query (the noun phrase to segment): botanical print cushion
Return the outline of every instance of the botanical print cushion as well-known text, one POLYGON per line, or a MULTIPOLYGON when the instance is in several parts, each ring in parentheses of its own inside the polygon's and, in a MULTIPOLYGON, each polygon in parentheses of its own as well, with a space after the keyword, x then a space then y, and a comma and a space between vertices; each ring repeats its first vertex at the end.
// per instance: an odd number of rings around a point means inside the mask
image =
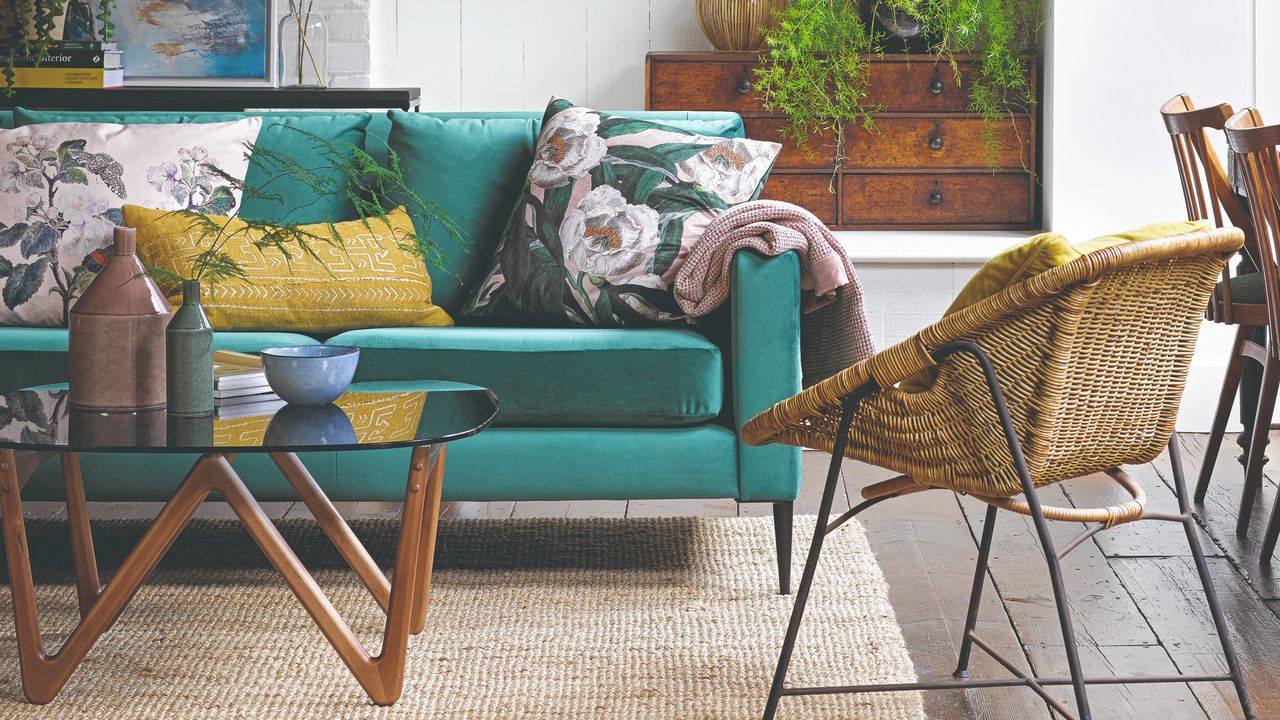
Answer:
POLYGON ((0 325, 66 326, 71 307, 105 262, 109 254, 114 227, 122 222, 121 208, 125 201, 163 209, 197 209, 226 215, 240 204, 239 192, 214 169, 243 181, 248 165, 246 153, 256 139, 262 122, 258 117, 231 122, 201 125, 124 125, 89 123, 49 123, 0 131, 0 300, 0 325))
POLYGON ((487 320, 520 319, 607 326, 647 324, 683 318, 670 289, 685 255, 719 211, 758 197, 780 148, 778 143, 698 135, 648 121, 625 118, 582 108, 557 98, 548 106, 523 193, 509 221, 488 276, 475 291, 463 312, 468 317, 487 320))

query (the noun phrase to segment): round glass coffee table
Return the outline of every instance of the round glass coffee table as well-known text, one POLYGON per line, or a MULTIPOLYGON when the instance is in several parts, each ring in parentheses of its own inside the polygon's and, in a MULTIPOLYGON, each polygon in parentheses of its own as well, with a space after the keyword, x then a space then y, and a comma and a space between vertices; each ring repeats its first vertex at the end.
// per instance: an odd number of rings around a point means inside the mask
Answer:
POLYGON ((209 494, 221 494, 375 704, 390 705, 402 692, 409 635, 421 632, 425 624, 447 443, 476 434, 492 423, 499 405, 491 391, 467 385, 428 381, 359 383, 333 405, 322 407, 285 406, 277 411, 238 417, 172 418, 161 411, 108 414, 72 409, 66 388, 50 387, 10 392, 0 400, 0 510, 13 599, 24 695, 35 704, 53 700, 98 638, 110 627, 209 494), (190 453, 200 456, 138 543, 105 586, 100 583, 88 519, 79 457, 79 453, 190 453), (266 515, 233 468, 235 456, 247 453, 267 453, 387 616, 383 644, 377 655, 366 651, 266 515), (392 576, 389 581, 296 455, 311 451, 357 452, 391 448, 411 448, 400 531, 392 576), (43 651, 21 502, 21 490, 32 473, 45 459, 60 457, 81 620, 57 653, 50 656, 43 651))

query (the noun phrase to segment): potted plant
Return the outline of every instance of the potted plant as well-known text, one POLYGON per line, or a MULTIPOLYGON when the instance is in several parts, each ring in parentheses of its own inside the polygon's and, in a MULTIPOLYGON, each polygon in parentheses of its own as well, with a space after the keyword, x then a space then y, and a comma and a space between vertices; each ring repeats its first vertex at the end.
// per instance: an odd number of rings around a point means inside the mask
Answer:
POLYGON ((1034 27, 1040 7, 1036 0, 793 0, 772 25, 763 29, 766 47, 756 84, 767 109, 785 114, 784 136, 804 148, 813 135, 828 134, 834 138, 837 170, 843 164, 846 127, 860 127, 868 132, 875 129, 874 115, 883 109, 867 100, 872 56, 885 53, 886 26, 901 27, 909 19, 937 61, 951 63, 957 84, 960 76, 954 56, 961 53, 979 54, 979 70, 969 82, 970 110, 984 118, 988 158, 993 162, 1000 148, 993 129, 1013 107, 1034 105, 1035 100, 1021 56, 1026 28, 1034 27))

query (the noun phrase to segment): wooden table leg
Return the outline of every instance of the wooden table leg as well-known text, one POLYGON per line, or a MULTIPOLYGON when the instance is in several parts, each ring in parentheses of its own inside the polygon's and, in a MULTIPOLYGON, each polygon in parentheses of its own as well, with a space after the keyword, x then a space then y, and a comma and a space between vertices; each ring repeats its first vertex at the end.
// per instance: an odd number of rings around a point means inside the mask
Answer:
MULTIPOLYGON (((19 464, 12 450, 0 450, 0 513, 14 607, 16 632, 24 694, 30 702, 42 704, 53 700, 96 641, 111 626, 210 493, 221 494, 375 704, 390 705, 400 698, 403 686, 409 634, 424 621, 443 473, 443 445, 436 454, 427 446, 414 448, 407 480, 404 508, 392 579, 387 597, 386 622, 381 652, 374 657, 366 651, 231 467, 231 455, 209 454, 199 460, 105 587, 99 585, 92 601, 84 590, 98 586, 77 458, 64 459, 64 480, 68 493, 77 581, 81 591, 82 619, 56 654, 47 656, 42 647, 27 539, 21 505, 19 464)), ((360 559, 368 555, 352 535, 344 557, 360 559)))
POLYGON ((71 540, 72 562, 77 585, 78 599, 82 620, 86 615, 101 593, 102 589, 99 577, 90 525, 88 516, 79 457, 77 453, 62 453, 60 458, 64 487, 64 494, 71 540))
POLYGON ((112 626, 132 597, 214 486, 205 459, 197 463, 172 498, 166 505, 55 655, 46 655, 42 646, 27 539, 22 511, 17 463, 12 450, 0 450, 0 510, 14 609, 16 632, 24 694, 31 703, 43 704, 53 700, 97 639, 112 626))
POLYGON ((417 571, 418 578, 413 611, 413 620, 410 631, 414 635, 421 633, 425 627, 429 599, 440 510, 447 446, 441 444, 436 452, 431 453, 430 471, 427 478, 426 504, 417 571))

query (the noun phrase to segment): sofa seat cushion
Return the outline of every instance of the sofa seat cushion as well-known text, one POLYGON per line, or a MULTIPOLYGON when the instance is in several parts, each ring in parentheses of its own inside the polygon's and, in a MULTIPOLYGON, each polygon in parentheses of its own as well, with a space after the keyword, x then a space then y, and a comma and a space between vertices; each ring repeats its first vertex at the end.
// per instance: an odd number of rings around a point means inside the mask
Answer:
POLYGON ((358 329, 329 338, 328 344, 353 346, 362 349, 356 380, 447 380, 481 385, 494 391, 500 402, 499 423, 510 426, 665 426, 694 424, 715 418, 720 412, 723 398, 722 361, 718 347, 696 332, 683 329, 512 328, 474 327, 431 328, 358 329))
MULTIPOLYGON (((1255 272, 1242 275, 1232 276, 1229 280, 1232 303, 1257 304, 1266 304, 1265 281, 1260 272, 1255 272)), ((1223 283, 1219 282, 1215 289, 1215 295, 1218 299, 1222 299, 1224 295, 1223 283)))

